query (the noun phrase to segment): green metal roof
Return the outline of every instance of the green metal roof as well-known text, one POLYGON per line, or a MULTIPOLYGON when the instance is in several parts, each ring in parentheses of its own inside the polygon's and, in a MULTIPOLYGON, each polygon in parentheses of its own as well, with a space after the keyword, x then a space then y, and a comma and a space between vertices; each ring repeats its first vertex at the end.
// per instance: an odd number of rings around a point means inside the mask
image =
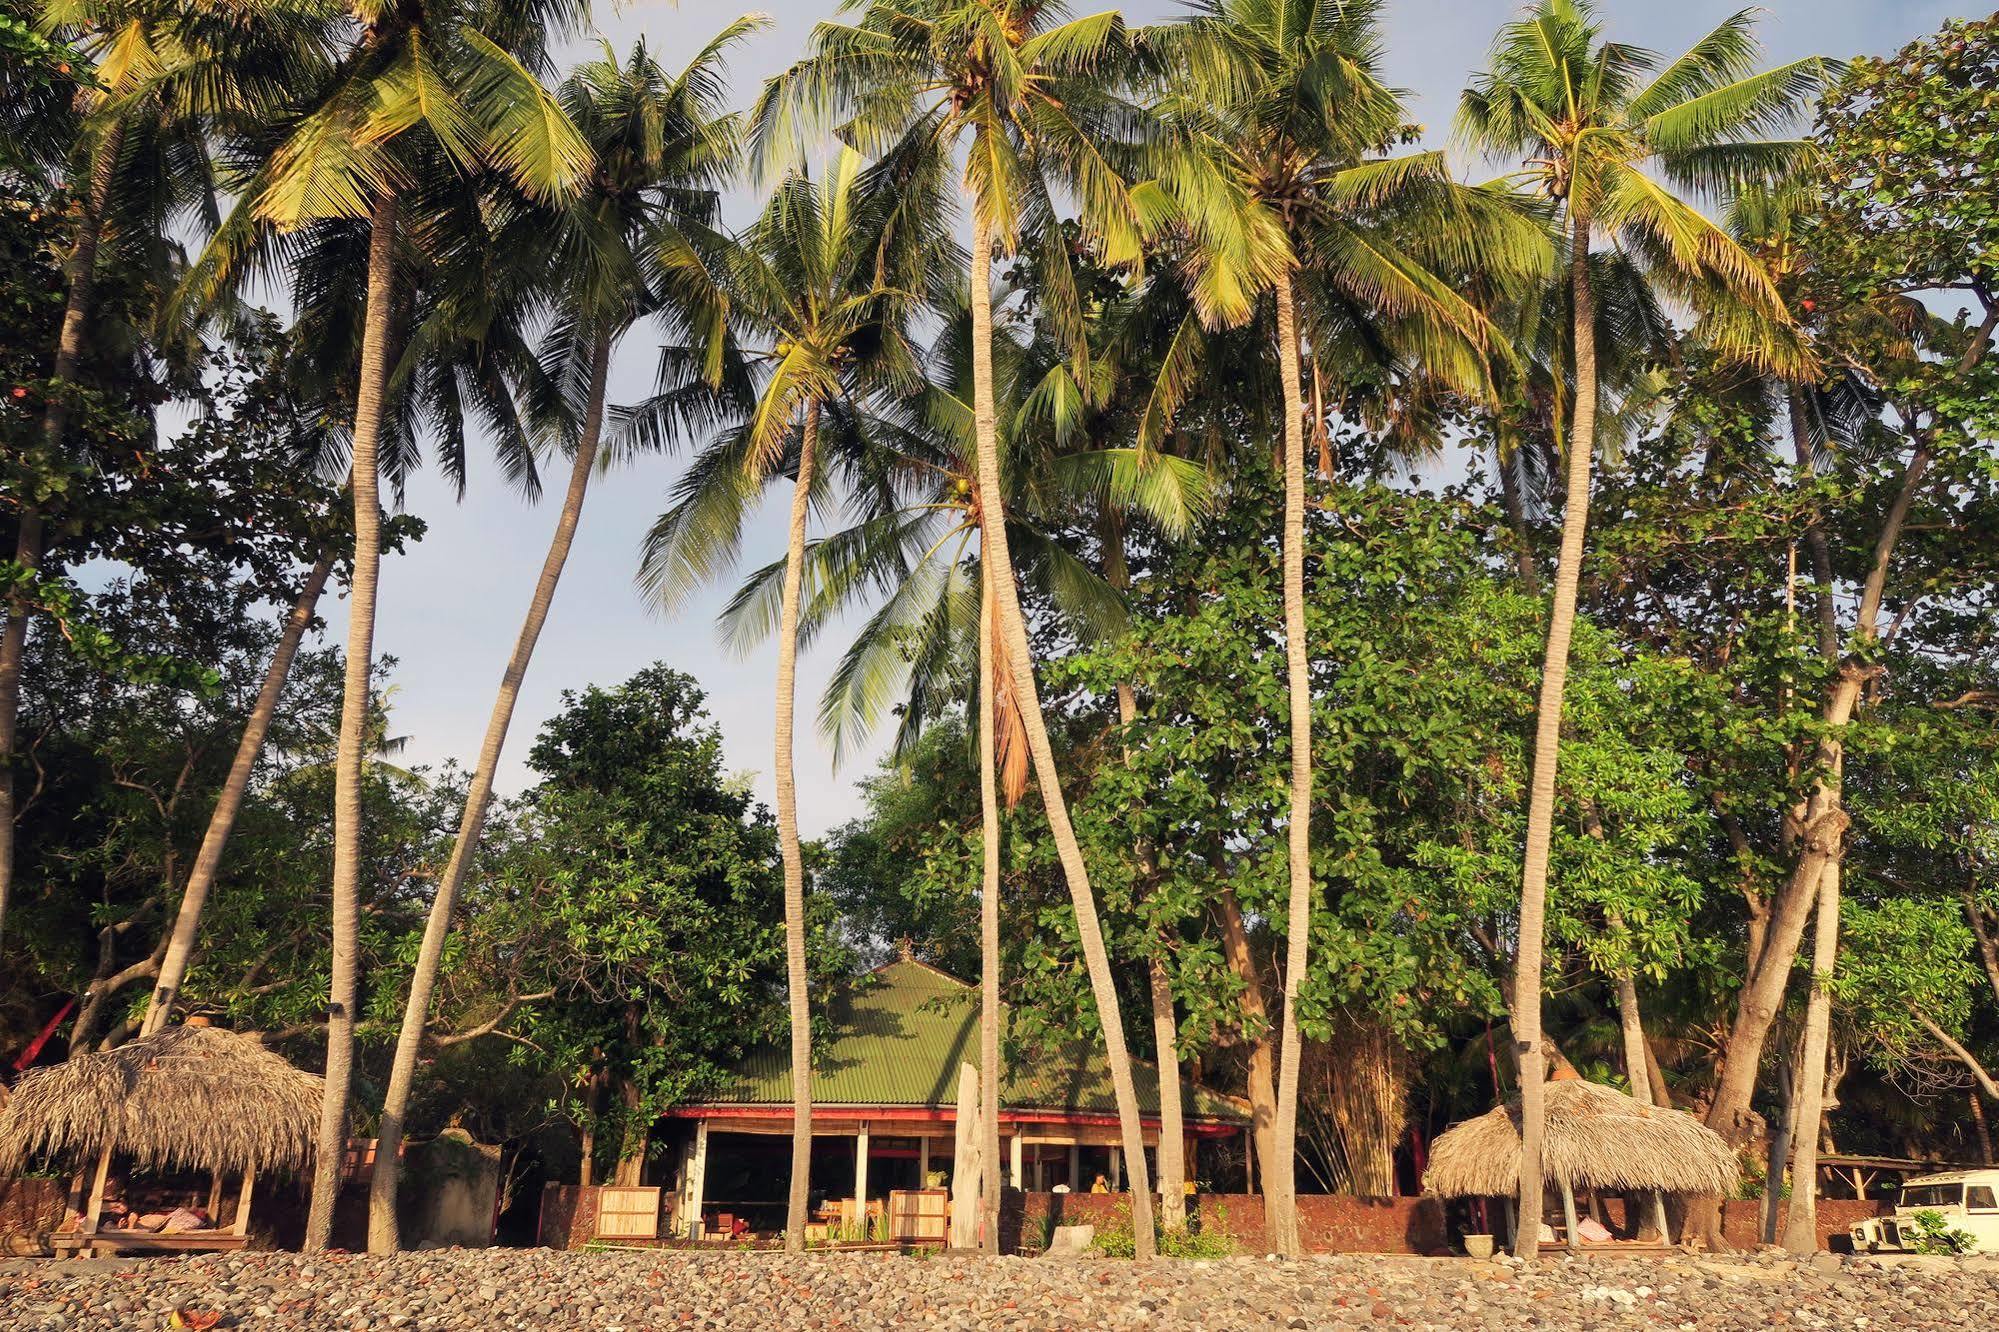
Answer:
MULTIPOLYGON (((815 1110, 843 1106, 956 1108, 959 1064, 979 1065, 977 989, 923 963, 903 959, 879 968, 860 983, 844 987, 830 1002, 830 1034, 815 1041, 812 1094, 815 1110)), ((1035 1052, 1027 1067, 1009 1069, 1001 1092, 1005 1109, 1115 1115, 1116 1109, 1106 1059, 1096 1045, 1082 1042, 1035 1052)), ((725 1082, 693 1103, 706 1106, 791 1104, 789 1049, 771 1045, 754 1050, 725 1082)), ((1242 1104, 1182 1078, 1183 1106, 1188 1119, 1243 1124, 1249 1118, 1242 1104)), ((1154 1118, 1159 1112, 1158 1069, 1148 1062, 1133 1061, 1141 1115, 1154 1118)))

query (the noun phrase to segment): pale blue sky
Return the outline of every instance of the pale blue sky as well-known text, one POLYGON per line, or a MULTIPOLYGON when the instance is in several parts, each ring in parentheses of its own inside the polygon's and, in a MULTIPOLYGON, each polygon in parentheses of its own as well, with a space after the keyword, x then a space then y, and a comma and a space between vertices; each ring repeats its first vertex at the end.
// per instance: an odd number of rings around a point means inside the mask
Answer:
MULTIPOLYGON (((433 472, 413 481, 407 503, 430 524, 426 540, 383 566, 376 650, 398 657, 393 726, 411 739, 406 761, 433 763, 475 754, 499 676, 547 542, 553 504, 527 505, 475 451, 470 485, 461 502, 433 472)), ((698 678, 722 727, 730 768, 752 775, 759 796, 771 799, 773 658, 769 652, 738 660, 719 644, 713 619, 728 589, 718 589, 669 622, 648 611, 632 584, 638 546, 682 463, 679 459, 654 457, 597 479, 554 610, 521 697, 499 784, 510 793, 525 783, 524 756, 539 725, 558 707, 561 690, 620 681, 651 661, 662 660, 698 678)), ((1411 115, 1442 140, 1464 79, 1482 64, 1492 32, 1519 8, 1513 0, 1388 0, 1386 21, 1388 77, 1412 92, 1411 115)), ((1967 10, 1961 0, 1777 0, 1761 28, 1772 59, 1887 51, 1967 10)), ((843 643, 837 629, 800 663, 799 814, 806 835, 818 835, 860 812, 855 780, 872 770, 874 753, 854 756, 838 772, 810 724, 817 697, 843 643)), ((641 0, 614 8, 600 1, 600 29, 621 51, 642 33, 664 64, 676 65, 740 8, 711 0, 641 0)), ((1615 37, 1674 55, 1739 4, 1734 0, 1602 0, 1599 7, 1615 37)), ((813 23, 834 13, 838 0, 764 0, 772 26, 740 48, 733 74, 745 104, 759 81, 801 52, 813 23)), ((653 342, 643 328, 626 339, 613 370, 612 399, 627 401, 645 392, 653 366, 653 342)), ((759 564, 782 551, 783 495, 752 528, 749 558, 759 564)), ((1174 0, 1134 0, 1123 8, 1131 23, 1159 21, 1182 10, 1174 0)), ((343 634, 343 604, 331 609, 332 633, 343 634)), ((740 222, 749 204, 744 195, 730 220, 740 222)), ((1093 12, 1092 0, 1076 0, 1074 12, 1093 12)))

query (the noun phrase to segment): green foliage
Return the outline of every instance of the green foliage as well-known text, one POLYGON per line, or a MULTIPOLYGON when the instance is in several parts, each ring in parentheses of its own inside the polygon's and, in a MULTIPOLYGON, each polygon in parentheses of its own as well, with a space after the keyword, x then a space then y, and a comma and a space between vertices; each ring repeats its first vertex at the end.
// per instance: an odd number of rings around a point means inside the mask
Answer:
POLYGON ((1926 1210, 1915 1213, 1913 1226, 1905 1232, 1910 1251, 1921 1254, 1942 1255, 1954 1255, 1970 1252, 1977 1245, 1977 1238, 1969 1231, 1949 1225, 1947 1219, 1941 1212, 1926 1210))
MULTIPOLYGON (((563 710, 543 727, 528 759, 540 782, 506 810, 489 843, 480 880, 467 891, 465 925, 443 972, 441 1005, 454 1024, 468 1026, 522 995, 536 995, 507 1026, 518 1038, 514 1062, 581 1088, 596 1067, 611 1070, 622 1092, 600 1105, 573 1090, 565 1095, 565 1114, 612 1128, 599 1136, 608 1150, 713 1079, 754 1043, 780 1038, 784 1029, 782 918, 776 832, 770 817, 722 767, 721 738, 703 710, 703 695, 688 676, 655 665, 618 686, 565 694, 563 710)), ((809 953, 820 980, 845 970, 824 904, 815 900, 809 953)))
MULTIPOLYGON (((1241 1251, 1238 1242, 1228 1231, 1226 1209, 1216 1207, 1212 1223, 1200 1218, 1192 1218, 1188 1226, 1169 1230, 1155 1219, 1158 1255, 1169 1258, 1211 1260, 1233 1257, 1241 1251)), ((1129 1259, 1136 1256, 1129 1203, 1120 1203, 1108 1222, 1098 1224, 1090 1248, 1105 1257, 1129 1259)))

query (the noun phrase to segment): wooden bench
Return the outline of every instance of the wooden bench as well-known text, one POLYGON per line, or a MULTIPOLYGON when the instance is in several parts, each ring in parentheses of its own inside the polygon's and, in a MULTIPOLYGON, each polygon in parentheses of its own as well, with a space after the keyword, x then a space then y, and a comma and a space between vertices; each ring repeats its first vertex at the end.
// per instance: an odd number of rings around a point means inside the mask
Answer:
POLYGON ((51 1245, 59 1256, 110 1256, 235 1251, 246 1247, 249 1236, 221 1229, 156 1233, 128 1230, 104 1229, 94 1233, 60 1232, 50 1237, 51 1245))

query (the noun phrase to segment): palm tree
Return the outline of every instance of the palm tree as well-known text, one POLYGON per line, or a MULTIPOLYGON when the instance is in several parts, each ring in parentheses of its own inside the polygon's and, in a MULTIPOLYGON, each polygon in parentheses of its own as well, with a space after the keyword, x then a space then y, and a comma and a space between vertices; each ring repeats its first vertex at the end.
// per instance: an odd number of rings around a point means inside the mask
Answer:
MULTIPOLYGON (((1147 30, 1143 43, 1160 75, 1160 115, 1165 124, 1160 178, 1183 233, 1193 320, 1213 329, 1251 320, 1262 292, 1269 291, 1283 406, 1282 573, 1291 760, 1285 960, 1274 1087, 1268 1036, 1253 1045, 1250 1085, 1263 1174, 1266 1236, 1276 1252, 1298 1253, 1295 1167, 1301 1038, 1296 999, 1308 969, 1313 891, 1310 818, 1312 801, 1311 708, 1304 580, 1306 424, 1303 359, 1377 357, 1381 343, 1414 351, 1433 373, 1464 386, 1483 388, 1489 324, 1436 270, 1472 258, 1506 269, 1532 269, 1539 256, 1530 232, 1497 195, 1453 186, 1439 154, 1383 155, 1402 127, 1400 98, 1379 79, 1378 5, 1370 3, 1291 5, 1258 0, 1204 0, 1187 21, 1147 30)), ((1228 924, 1231 960, 1254 991, 1259 987, 1239 924, 1228 924)), ((1161 376, 1163 418, 1172 416, 1177 377, 1161 376)), ((1225 923, 1240 921, 1233 897, 1222 902, 1225 923)))
POLYGON ((1154 1248, 1152 1209, 1131 1063, 1089 874, 1072 826, 1040 705, 1007 537, 993 387, 992 260, 1028 234, 1049 244, 1047 317, 1056 327, 1073 328, 1077 312, 1061 228, 1053 226, 1056 188, 1077 202, 1085 228, 1100 240, 1110 264, 1133 264, 1140 255, 1139 209, 1127 187, 1133 108, 1118 95, 1130 48, 1122 21, 1113 11, 1070 20, 1055 0, 850 0, 844 9, 861 11, 858 23, 822 22, 814 32, 814 53, 768 83, 751 116, 755 141, 767 149, 797 126, 801 116, 830 115, 842 121, 841 135, 866 152, 901 141, 947 154, 964 149, 963 193, 972 213, 970 280, 974 393, 983 558, 991 564, 996 626, 1077 922, 1106 1048, 1132 1184, 1133 1220, 1139 1258, 1151 1258, 1154 1248))
MULTIPOLYGON (((1590 249, 1597 236, 1613 239, 1642 262, 1659 288, 1699 306, 1726 304, 1752 310, 1758 319, 1728 321, 1730 330, 1781 326, 1786 317, 1770 280, 1737 243, 1672 188, 1712 198, 1759 178, 1774 178, 1798 164, 1805 150, 1801 144, 1744 138, 1783 124, 1820 83, 1825 65, 1814 58, 1759 72, 1751 11, 1732 16, 1648 80, 1659 61, 1650 52, 1602 39, 1592 9, 1580 0, 1541 0, 1526 18, 1501 28, 1488 71, 1463 96, 1459 125, 1467 138, 1493 155, 1526 159, 1528 176, 1557 207, 1568 250, 1574 400, 1568 418, 1565 506, 1536 723, 1512 1008, 1522 1078, 1519 1257, 1536 1257, 1542 1181, 1544 1059, 1540 1031, 1542 948, 1562 706, 1584 546, 1598 410, 1598 363, 1590 249)), ((1765 340, 1746 336, 1721 339, 1723 353, 1766 363, 1780 353, 1765 340)))
POLYGON ((558 90, 557 99, 582 136, 595 164, 587 184, 556 216, 552 267, 527 276, 529 289, 552 306, 553 322, 541 377, 581 402, 561 404, 563 417, 580 412, 565 499, 523 623, 497 693, 454 846, 432 900, 393 1060, 380 1124, 369 1214, 369 1251, 394 1252, 400 1245, 395 1209, 404 1119, 455 902, 479 846, 499 760, 519 693, 571 547, 601 440, 610 359, 617 339, 641 318, 660 314, 676 329, 714 317, 722 303, 705 289, 702 232, 711 224, 737 141, 737 118, 721 111, 727 48, 762 26, 763 20, 744 16, 725 27, 677 76, 663 70, 640 42, 622 65, 611 53, 577 68, 558 90))
MULTIPOLYGON (((709 485, 662 518, 648 538, 640 579, 664 604, 673 605, 702 572, 733 556, 749 498, 780 473, 793 477, 787 548, 778 585, 778 652, 775 714, 777 814, 783 862, 794 1120, 786 1241, 789 1250, 803 1251, 809 1206, 812 1066, 807 978, 804 865, 797 821, 793 748, 796 661, 811 504, 828 487, 820 461, 822 423, 829 410, 878 386, 907 391, 919 381, 915 355, 907 340, 907 322, 921 302, 927 265, 940 224, 937 192, 891 163, 869 171, 852 151, 842 151, 822 183, 796 171, 781 183, 761 216, 722 259, 723 285, 729 295, 731 336, 766 339, 770 350, 757 367, 758 382, 741 420, 688 475, 709 485)), ((657 420, 659 402, 640 411, 640 420, 657 420)))
MULTIPOLYGON (((213 190, 203 144, 210 133, 270 112, 299 82, 311 80, 324 55, 325 15, 307 0, 261 0, 224 8, 159 3, 155 0, 45 0, 38 18, 43 29, 72 40, 93 64, 74 146, 73 174, 83 185, 71 247, 64 263, 65 299, 39 444, 48 458, 60 458, 93 316, 101 246, 109 233, 147 246, 186 215, 206 224, 213 190)), ((22 662, 31 607, 25 583, 0 605, 0 848, 0 928, 4 928, 13 875, 15 814, 11 764, 18 718, 22 662)), ((23 485, 13 560, 31 575, 44 556, 45 516, 32 485, 23 485)))
MULTIPOLYGON (((347 50, 328 78, 314 87, 274 145, 249 141, 239 203, 189 277, 186 299, 199 305, 238 276, 268 236, 325 223, 366 223, 366 274, 351 441, 354 547, 344 687, 336 770, 331 971, 325 1085, 305 1246, 315 1251, 327 1245, 342 1162, 357 1012, 362 779, 381 545, 380 456, 397 342, 398 264, 404 199, 424 201, 458 171, 490 171, 535 199, 550 201, 575 193, 590 164, 588 147, 532 70, 546 39, 582 17, 571 0, 518 0, 476 5, 463 0, 418 0, 392 9, 354 3, 346 17, 347 50)), ((470 193, 453 179, 452 197, 470 193)))

